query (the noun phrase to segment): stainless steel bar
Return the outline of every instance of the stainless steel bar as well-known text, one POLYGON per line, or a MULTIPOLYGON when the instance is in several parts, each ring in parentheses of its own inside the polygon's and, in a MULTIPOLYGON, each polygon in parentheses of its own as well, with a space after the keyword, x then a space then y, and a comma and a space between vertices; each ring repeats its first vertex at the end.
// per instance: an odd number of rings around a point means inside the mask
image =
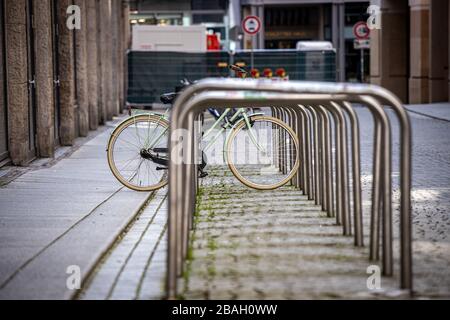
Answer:
POLYGON ((342 190, 341 194, 342 208, 342 220, 344 232, 344 235, 349 236, 352 234, 351 225, 351 215, 349 202, 349 195, 348 156, 348 142, 346 120, 344 115, 340 107, 332 100, 329 105, 330 109, 332 113, 336 118, 337 126, 337 131, 339 132, 340 148, 340 154, 337 155, 341 158, 340 175, 340 184, 338 185, 342 190))
MULTIPOLYGON (((285 110, 287 114, 288 118, 289 121, 287 123, 290 128, 294 131, 298 138, 298 128, 297 113, 291 108, 286 106, 285 110)), ((291 184, 297 188, 300 188, 299 177, 299 173, 301 170, 299 169, 292 179, 291 184)), ((289 164, 289 168, 292 168, 295 164, 295 159, 292 158, 292 154, 290 154, 289 150, 285 150, 288 154, 287 156, 289 164)), ((300 159, 300 150, 298 150, 299 156, 300 159)), ((299 143, 299 149, 300 147, 300 141, 299 143)))
MULTIPOLYGON (((277 135, 277 153, 276 153, 278 156, 278 165, 282 172, 284 173, 285 169, 284 164, 284 155, 283 148, 284 150, 283 140, 281 134, 281 132, 277 132, 276 137, 277 135)), ((283 121, 283 117, 280 108, 276 107, 275 106, 275 110, 277 111, 277 118, 283 121)))
POLYGON ((371 229, 370 238, 370 260, 374 261, 378 261, 380 259, 379 252, 379 235, 380 231, 379 227, 380 225, 379 221, 380 199, 380 189, 381 181, 380 183, 381 173, 381 155, 382 151, 381 147, 382 133, 382 127, 379 121, 375 120, 374 131, 374 143, 373 160, 372 189, 372 201, 371 218, 370 231, 371 229))
POLYGON ((354 217, 355 246, 360 247, 364 247, 363 224, 362 197, 361 180, 361 162, 360 153, 361 155, 360 146, 360 132, 358 116, 350 103, 345 101, 340 104, 349 117, 351 125, 352 156, 353 182, 353 195, 354 217))
POLYGON ((392 227, 392 184, 391 180, 392 172, 392 157, 391 146, 392 142, 391 137, 391 129, 389 120, 380 103, 372 97, 362 96, 361 98, 367 105, 371 105, 377 112, 383 125, 382 136, 382 161, 383 165, 382 170, 382 187, 383 195, 382 199, 383 209, 382 219, 383 223, 382 226, 383 240, 382 244, 383 250, 383 274, 386 276, 391 276, 393 272, 392 227))
POLYGON ((329 115, 327 111, 323 106, 319 105, 317 109, 322 115, 324 122, 324 128, 325 150, 325 166, 326 188, 327 192, 326 193, 327 211, 329 217, 335 217, 334 204, 334 194, 333 181, 332 158, 331 135, 331 130, 330 119, 329 115))
POLYGON ((310 170, 311 186, 310 192, 313 200, 315 201, 316 197, 316 179, 315 168, 314 137, 314 121, 313 117, 309 111, 309 109, 305 106, 308 111, 307 114, 310 124, 310 134, 309 132, 310 141, 309 145, 310 151, 309 149, 310 157, 310 170))
POLYGON ((311 120, 309 114, 307 111, 306 107, 302 105, 298 105, 303 115, 305 122, 305 135, 304 140, 305 138, 306 161, 306 175, 307 181, 306 186, 308 198, 309 200, 313 200, 314 198, 313 171, 312 166, 312 156, 311 149, 312 151, 311 142, 311 120))
POLYGON ((321 187, 320 191, 322 208, 323 211, 328 212, 327 194, 326 181, 326 170, 325 165, 326 159, 325 132, 325 126, 324 119, 321 112, 317 110, 317 107, 314 107, 318 118, 318 122, 320 126, 319 133, 319 145, 320 167, 320 183, 321 187))
MULTIPOLYGON (((199 82, 182 93, 183 98, 177 100, 178 108, 174 107, 172 113, 179 117, 183 112, 182 107, 186 101, 194 94, 202 91, 219 89, 224 90, 234 90, 238 88, 245 90, 287 93, 304 93, 302 97, 296 99, 304 102, 313 94, 317 100, 323 95, 322 99, 340 101, 344 100, 353 101, 358 101, 358 95, 370 95, 379 98, 382 103, 389 104, 394 110, 400 121, 401 133, 401 190, 402 188, 401 198, 401 287, 412 291, 411 225, 410 202, 411 170, 411 131, 409 118, 400 101, 388 91, 376 86, 368 86, 348 84, 335 84, 302 82, 304 83, 293 82, 277 84, 276 89, 271 82, 261 81, 240 81, 228 79, 226 80, 219 80, 208 79, 199 82), (347 95, 347 97, 342 98, 337 95, 347 95)), ((171 206, 170 215, 173 216, 170 223, 178 223, 176 218, 179 214, 179 210, 173 210, 177 208, 172 205, 176 198, 175 188, 172 188, 170 199, 171 206)), ((171 269, 171 264, 173 255, 169 254, 169 272, 171 269)), ((173 245, 169 244, 169 251, 173 250, 173 245)), ((172 169, 180 169, 175 164, 172 169)), ((169 280, 168 287, 170 288, 169 284, 174 282, 169 280)), ((284 99, 277 99, 277 102, 282 101, 284 99)), ((176 180, 176 176, 170 180, 176 180)))
POLYGON ((303 191, 304 195, 310 195, 310 185, 309 162, 309 153, 308 141, 309 137, 307 137, 309 125, 307 113, 306 109, 303 106, 299 105, 297 109, 301 117, 302 135, 301 139, 302 143, 301 153, 303 162, 302 161, 302 166, 303 170, 302 177, 303 191))
POLYGON ((332 190, 331 186, 332 180, 332 173, 330 169, 330 158, 331 154, 330 139, 330 127, 328 114, 325 108, 319 105, 313 106, 317 111, 317 113, 320 117, 321 128, 322 132, 321 137, 321 147, 322 151, 321 155, 322 167, 322 181, 323 209, 328 213, 328 217, 333 217, 332 210, 333 212, 332 194, 332 190))
POLYGON ((305 107, 308 109, 310 113, 312 118, 312 122, 314 126, 313 130, 314 142, 314 146, 313 150, 314 154, 314 197, 316 205, 321 205, 321 195, 320 166, 319 143, 319 123, 317 114, 315 110, 310 106, 305 107))
POLYGON ((341 155, 342 151, 342 142, 341 135, 342 133, 340 123, 339 125, 340 120, 338 116, 331 110, 329 105, 324 104, 323 106, 330 112, 334 121, 335 150, 334 154, 335 166, 335 182, 334 187, 335 191, 336 211, 336 221, 337 225, 342 225, 344 213, 343 196, 344 191, 342 187, 342 159, 341 155))
MULTIPOLYGON (((277 135, 272 137, 273 141, 272 142, 274 150, 278 150, 279 146, 278 145, 278 139, 277 135)), ((274 159, 273 160, 276 165, 280 168, 281 166, 280 160, 276 153, 274 151, 273 155, 274 159)), ((278 109, 274 107, 271 108, 272 112, 272 116, 275 116, 273 117, 278 118, 278 109)))

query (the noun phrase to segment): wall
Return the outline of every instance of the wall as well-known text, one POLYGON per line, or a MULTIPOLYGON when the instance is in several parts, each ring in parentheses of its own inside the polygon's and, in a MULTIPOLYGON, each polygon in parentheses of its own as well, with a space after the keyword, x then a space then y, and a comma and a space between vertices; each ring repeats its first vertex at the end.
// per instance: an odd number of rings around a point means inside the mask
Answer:
POLYGON ((53 157, 57 145, 70 146, 78 136, 86 136, 99 125, 121 113, 124 107, 125 69, 125 55, 127 39, 126 28, 128 24, 128 2, 120 0, 3 0, 5 7, 5 16, 6 102, 9 156, 12 163, 16 165, 25 165, 36 157, 53 157), (73 4, 79 5, 81 12, 81 30, 70 30, 67 26, 67 7, 73 4), (56 1, 55 16, 51 16, 54 2, 56 1))

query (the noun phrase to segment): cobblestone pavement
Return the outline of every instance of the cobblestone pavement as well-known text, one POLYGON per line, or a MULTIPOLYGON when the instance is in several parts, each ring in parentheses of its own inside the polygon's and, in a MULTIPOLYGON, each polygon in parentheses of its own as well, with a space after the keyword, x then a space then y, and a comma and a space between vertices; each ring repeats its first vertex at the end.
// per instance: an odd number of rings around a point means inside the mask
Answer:
MULTIPOLYGON (((445 297, 450 298, 450 144, 450 121, 439 120, 414 113, 410 113, 413 131, 413 172, 412 195, 413 233, 414 240, 413 249, 415 289, 418 296, 433 297, 445 297)), ((365 199, 368 200, 371 176, 371 165, 369 156, 372 152, 372 134, 371 115, 364 109, 359 109, 358 114, 361 119, 363 131, 362 142, 363 165, 362 169, 364 174, 363 178, 365 199)), ((388 112, 391 120, 394 136, 393 151, 394 149, 393 164, 394 203, 398 204, 399 196, 399 165, 398 152, 399 148, 398 125, 392 112, 388 112)), ((450 119, 450 104, 437 104, 433 105, 407 107, 423 114, 442 119, 450 119)), ((398 205, 395 207, 394 219, 396 236, 398 240, 398 226, 399 222, 398 205)), ((397 240, 395 252, 399 252, 397 240)))
MULTIPOLYGON (((373 293, 367 289, 367 267, 374 264, 368 260, 368 248, 354 249, 352 238, 342 236, 342 230, 312 203, 306 200, 300 191, 287 187, 277 191, 265 192, 250 190, 240 185, 223 166, 209 167, 210 176, 203 180, 197 210, 196 224, 185 275, 181 282, 180 296, 189 299, 291 299, 376 298, 401 298, 406 296, 397 289, 398 283, 398 197, 398 125, 392 113, 388 112, 392 122, 394 138, 393 149, 394 216, 395 230, 395 278, 382 278, 382 290, 373 293)), ((450 298, 450 193, 449 189, 450 175, 450 123, 412 113, 411 118, 414 132, 413 197, 414 271, 416 296, 426 298, 450 298)), ((357 108, 362 130, 362 173, 366 245, 369 224, 373 128, 371 115, 365 108, 357 108)), ((439 114, 442 118, 442 109, 439 114)))
POLYGON ((136 218, 105 256, 101 260, 97 267, 88 279, 83 289, 77 298, 87 300, 156 300, 164 298, 164 283, 166 268, 167 236, 167 187, 154 193, 148 204, 136 218))

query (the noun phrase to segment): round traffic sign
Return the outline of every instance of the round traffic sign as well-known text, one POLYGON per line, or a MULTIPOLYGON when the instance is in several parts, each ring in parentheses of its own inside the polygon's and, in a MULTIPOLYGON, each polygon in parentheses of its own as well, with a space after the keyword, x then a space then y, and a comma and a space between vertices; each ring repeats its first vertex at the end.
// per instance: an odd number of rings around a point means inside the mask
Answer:
POLYGON ((250 35, 254 35, 258 33, 261 29, 261 20, 256 16, 247 16, 244 20, 242 25, 243 29, 246 33, 250 35))
POLYGON ((370 35, 370 30, 368 27, 367 23, 363 21, 359 21, 361 22, 356 23, 353 28, 353 32, 356 38, 360 40, 364 39, 368 39, 370 35))

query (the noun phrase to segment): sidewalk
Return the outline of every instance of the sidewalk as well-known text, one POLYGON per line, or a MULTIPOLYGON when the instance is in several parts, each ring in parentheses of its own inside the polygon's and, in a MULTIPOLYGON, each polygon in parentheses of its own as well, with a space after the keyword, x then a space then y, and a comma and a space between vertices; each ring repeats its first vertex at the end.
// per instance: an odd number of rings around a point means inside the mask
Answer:
POLYGON ((406 108, 413 113, 430 117, 432 117, 436 119, 440 119, 445 120, 450 122, 450 102, 446 103, 442 103, 425 104, 415 105, 407 105, 406 108))
MULTIPOLYGON (((367 288, 367 268, 376 263, 368 261, 368 248, 354 248, 353 237, 342 237, 342 227, 337 226, 335 219, 330 217, 298 190, 293 187, 285 187, 272 191, 262 191, 250 190, 238 184, 225 167, 219 166, 209 169, 210 175, 202 182, 195 227, 187 268, 179 293, 183 299, 224 299, 239 300, 244 299, 273 300, 374 298, 367 288)), ((398 295, 396 288, 397 279, 382 278, 383 292, 398 295)))
POLYGON ((69 299, 76 293, 67 288, 66 281, 70 275, 66 273, 68 266, 79 266, 83 280, 91 272, 99 258, 103 255, 151 197, 150 193, 137 193, 123 188, 114 178, 110 172, 106 158, 106 144, 114 124, 108 122, 108 129, 90 140, 68 157, 50 166, 31 170, 0 189, 0 299, 69 299))
MULTIPOLYGON (((231 176, 226 167, 206 168, 210 175, 202 181, 195 228, 189 253, 188 268, 180 284, 179 294, 186 299, 315 299, 370 298, 393 299, 406 297, 399 289, 399 178, 399 148, 398 123, 392 111, 387 112, 392 122, 393 144, 393 208, 395 277, 381 279, 382 291, 374 292, 367 288, 367 267, 378 263, 370 262, 368 252, 371 200, 373 136, 373 117, 366 108, 357 108, 361 129, 362 177, 365 248, 354 248, 352 238, 342 236, 342 230, 312 203, 305 200, 300 191, 286 187, 272 192, 258 192, 244 188, 231 176)), ((426 299, 448 299, 450 295, 450 186, 450 123, 444 118, 449 118, 450 104, 434 104, 432 105, 408 106, 408 109, 425 114, 410 113, 413 132, 413 171, 412 192, 414 283, 416 297, 426 299)))

